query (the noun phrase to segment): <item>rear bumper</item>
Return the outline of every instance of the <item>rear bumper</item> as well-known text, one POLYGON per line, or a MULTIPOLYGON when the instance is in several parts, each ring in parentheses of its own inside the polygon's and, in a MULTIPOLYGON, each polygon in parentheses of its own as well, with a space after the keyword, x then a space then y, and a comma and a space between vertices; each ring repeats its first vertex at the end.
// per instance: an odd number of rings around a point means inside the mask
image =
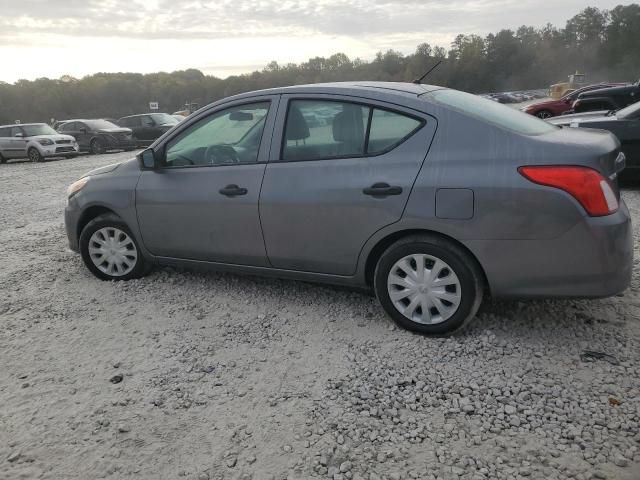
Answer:
POLYGON ((604 217, 588 217, 558 238, 546 240, 513 240, 471 241, 466 244, 475 253, 485 271, 493 297, 513 297, 517 298, 554 297, 598 298, 616 295, 628 287, 631 279, 633 260, 633 234, 629 211, 622 200, 618 213, 604 217))

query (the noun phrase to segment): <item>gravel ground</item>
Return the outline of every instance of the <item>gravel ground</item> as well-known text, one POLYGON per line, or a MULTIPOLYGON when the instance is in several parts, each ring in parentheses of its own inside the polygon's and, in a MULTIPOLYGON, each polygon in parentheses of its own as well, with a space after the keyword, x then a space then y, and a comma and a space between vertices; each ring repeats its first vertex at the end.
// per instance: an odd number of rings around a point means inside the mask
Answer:
MULTIPOLYGON (((126 158, 131 154, 114 154, 38 164, 16 163, 0 166, 0 409, 0 479, 297 479, 314 478, 351 479, 640 479, 640 303, 638 262, 633 285, 622 297, 590 301, 493 302, 485 306, 467 330, 450 339, 423 338, 395 328, 372 297, 340 289, 289 281, 160 269, 143 279, 126 283, 104 283, 92 277, 76 255, 67 250, 62 217, 66 186, 87 170, 126 158), (603 352, 612 357, 580 358, 583 350, 603 352)), ((640 218, 640 190, 623 192, 635 218, 640 218)))

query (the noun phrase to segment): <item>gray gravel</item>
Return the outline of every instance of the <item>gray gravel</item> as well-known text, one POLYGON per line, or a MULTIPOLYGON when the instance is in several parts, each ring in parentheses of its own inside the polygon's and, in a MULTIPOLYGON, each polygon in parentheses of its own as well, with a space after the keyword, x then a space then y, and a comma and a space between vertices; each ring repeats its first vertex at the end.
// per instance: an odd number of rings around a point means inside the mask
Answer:
MULTIPOLYGON (((127 158, 131 154, 115 154, 38 164, 16 163, 0 166, 0 415, 0 479, 93 479, 97 478, 174 479, 432 479, 640 479, 640 306, 638 262, 633 285, 622 297, 589 301, 495 302, 485 306, 467 330, 451 339, 426 339, 395 328, 372 297, 346 290, 287 281, 160 269, 143 279, 122 284, 96 281, 67 248, 62 217, 66 186, 89 169, 127 158), (580 355, 586 350, 612 355, 600 359, 580 355)), ((623 192, 635 218, 640 219, 640 190, 623 192)))

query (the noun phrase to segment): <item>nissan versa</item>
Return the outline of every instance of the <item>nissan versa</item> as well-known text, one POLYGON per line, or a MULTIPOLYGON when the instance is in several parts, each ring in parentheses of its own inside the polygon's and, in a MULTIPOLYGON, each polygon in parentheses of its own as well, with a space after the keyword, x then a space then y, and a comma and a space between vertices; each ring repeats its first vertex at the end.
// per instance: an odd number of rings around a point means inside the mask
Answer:
POLYGON ((365 82, 323 84, 272 89, 229 97, 198 111, 158 139, 136 159, 92 171, 69 187, 65 221, 71 249, 80 252, 88 270, 103 280, 124 280, 142 276, 154 264, 194 266, 372 288, 386 311, 399 325, 428 335, 453 331, 473 317, 486 293, 496 297, 605 297, 624 291, 630 282, 632 259, 631 219, 617 187, 617 174, 625 167, 618 140, 609 132, 558 127, 521 112, 466 93, 427 85, 365 82))

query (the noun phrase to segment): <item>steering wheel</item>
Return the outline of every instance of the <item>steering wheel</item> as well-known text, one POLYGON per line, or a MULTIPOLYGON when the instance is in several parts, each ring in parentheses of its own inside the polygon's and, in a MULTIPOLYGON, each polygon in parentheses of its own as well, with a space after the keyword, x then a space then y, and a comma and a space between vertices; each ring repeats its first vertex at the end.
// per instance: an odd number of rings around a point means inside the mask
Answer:
POLYGON ((231 146, 227 145, 212 145, 206 148, 204 157, 205 163, 210 164, 218 164, 235 163, 239 163, 239 158, 236 151, 231 146))

